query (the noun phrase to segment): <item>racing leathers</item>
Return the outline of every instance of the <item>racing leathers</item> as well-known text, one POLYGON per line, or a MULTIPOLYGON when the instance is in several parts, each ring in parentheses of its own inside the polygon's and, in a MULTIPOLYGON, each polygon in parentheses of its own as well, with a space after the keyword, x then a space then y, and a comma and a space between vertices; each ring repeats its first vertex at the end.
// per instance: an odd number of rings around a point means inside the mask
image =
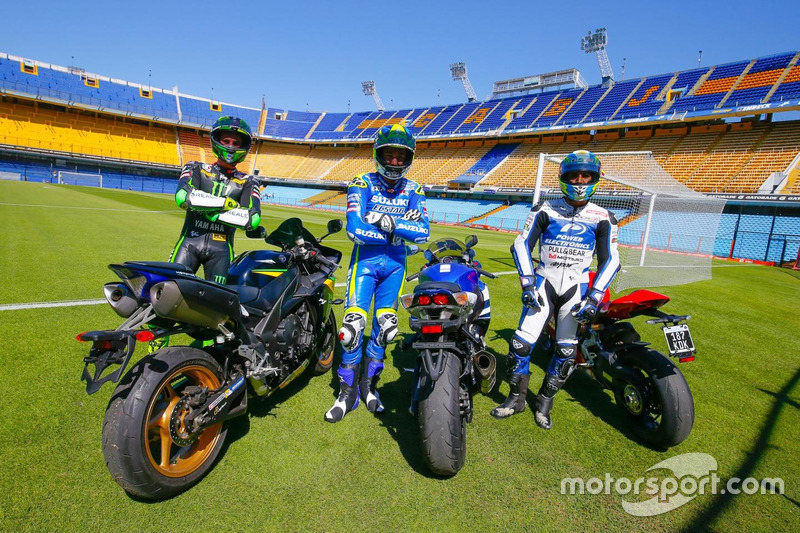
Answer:
MULTIPOLYGON (((591 302, 596 308, 619 269, 619 258, 617 250, 617 223, 612 213, 591 202, 578 206, 571 205, 563 198, 544 202, 532 207, 523 231, 512 244, 512 254, 519 273, 525 303, 518 328, 512 337, 509 348, 509 382, 513 383, 524 383, 524 388, 516 391, 523 404, 516 404, 515 409, 524 408, 524 399, 530 372, 529 367, 530 355, 537 340, 551 316, 556 313, 556 345, 537 403, 537 424, 540 410, 545 411, 548 424, 553 395, 559 390, 574 368, 577 351, 577 336, 578 322, 572 312, 581 306, 581 302, 591 302), (597 273, 589 287, 589 270, 594 253, 598 256, 597 273), (534 267, 531 251, 539 243, 539 265, 534 267)), ((518 411, 492 414, 508 416, 518 411)))
POLYGON ((383 361, 386 347, 398 333, 397 305, 406 270, 406 242, 422 244, 429 238, 429 227, 423 189, 416 183, 403 177, 392 183, 376 173, 366 173, 355 178, 347 188, 347 235, 354 244, 348 274, 344 316, 339 336, 342 347, 342 363, 339 368, 340 390, 339 400, 326 415, 327 421, 338 421, 358 404, 357 392, 362 356, 363 338, 369 311, 374 301, 374 314, 370 336, 366 349, 366 359, 360 383, 361 396, 371 412, 381 413, 384 409, 374 388, 384 366, 383 361))
POLYGON ((225 169, 216 164, 210 165, 198 162, 191 162, 185 165, 181 173, 175 197, 177 205, 187 211, 180 237, 173 250, 170 261, 182 264, 196 272, 203 264, 205 279, 224 284, 233 256, 233 242, 236 229, 254 229, 260 225, 260 195, 259 184, 256 178, 235 169, 225 169))

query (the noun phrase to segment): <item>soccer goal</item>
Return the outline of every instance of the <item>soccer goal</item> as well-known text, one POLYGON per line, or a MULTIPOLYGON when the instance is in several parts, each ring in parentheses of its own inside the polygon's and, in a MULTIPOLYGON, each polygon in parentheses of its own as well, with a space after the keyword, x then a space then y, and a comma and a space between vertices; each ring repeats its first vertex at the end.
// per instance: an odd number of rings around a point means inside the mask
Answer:
POLYGON ((102 174, 99 174, 63 171, 58 171, 58 183, 62 184, 101 187, 103 186, 103 178, 102 174))
MULTIPOLYGON (((591 201, 612 212, 619 223, 619 249, 621 269, 614 282, 613 289, 619 291, 629 288, 678 285, 711 278, 711 266, 717 232, 725 202, 690 189, 675 179, 656 161, 651 152, 595 152, 602 164, 603 178, 591 201)), ((566 154, 540 154, 537 172, 534 202, 562 197, 557 179, 559 165, 566 154)))

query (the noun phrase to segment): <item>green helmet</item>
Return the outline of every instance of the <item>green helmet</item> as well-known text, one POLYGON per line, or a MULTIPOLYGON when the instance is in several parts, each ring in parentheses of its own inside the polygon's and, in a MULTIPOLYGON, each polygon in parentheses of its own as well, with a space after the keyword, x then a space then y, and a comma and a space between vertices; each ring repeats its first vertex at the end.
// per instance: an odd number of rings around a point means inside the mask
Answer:
POLYGON ((382 126, 378 131, 373 147, 373 157, 375 161, 377 172, 385 178, 391 180, 397 180, 404 176, 411 164, 414 158, 416 143, 414 137, 408 129, 400 124, 382 126), (392 147, 404 149, 408 153, 402 165, 390 165, 383 159, 383 148, 392 147))
POLYGON ((244 160, 252 144, 252 134, 249 125, 242 119, 236 117, 224 116, 218 119, 214 124, 211 131, 211 147, 214 154, 221 160, 227 163, 235 165, 244 160), (238 148, 230 147, 221 144, 219 138, 222 134, 227 132, 238 133, 242 138, 242 146, 238 148))

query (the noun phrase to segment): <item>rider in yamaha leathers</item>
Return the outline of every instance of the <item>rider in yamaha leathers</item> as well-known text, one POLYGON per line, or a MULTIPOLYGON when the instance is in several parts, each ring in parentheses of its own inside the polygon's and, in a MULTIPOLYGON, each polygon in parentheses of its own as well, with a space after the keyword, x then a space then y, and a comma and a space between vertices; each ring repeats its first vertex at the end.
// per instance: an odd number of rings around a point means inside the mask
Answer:
POLYGON ((203 265, 205 278, 224 285, 233 256, 233 242, 235 229, 253 229, 259 226, 261 217, 259 184, 256 178, 237 170, 236 165, 244 160, 252 144, 252 133, 246 122, 238 118, 226 116, 217 120, 211 131, 211 147, 218 160, 212 165, 195 162, 186 163, 182 171, 175 196, 177 205, 187 211, 181 235, 172 253, 170 261, 185 265, 195 272, 203 265))
POLYGON ((338 422, 359 404, 359 392, 369 411, 378 414, 385 409, 375 388, 384 366, 385 348, 398 333, 397 305, 405 274, 406 242, 424 243, 429 235, 429 226, 422 187, 404 177, 413 160, 416 141, 406 128, 398 124, 383 127, 378 131, 373 150, 377 172, 360 175, 350 183, 347 193, 347 234, 354 244, 347 281, 346 307, 339 337, 343 349, 342 362, 338 371, 340 386, 338 399, 324 417, 327 422, 338 422), (361 374, 363 334, 374 298, 374 316, 363 369, 361 374))
POLYGON ((556 349, 537 397, 534 420, 543 430, 552 428, 550 414, 554 396, 562 387, 574 369, 577 346, 577 323, 593 319, 605 292, 619 269, 617 246, 617 223, 612 213, 587 200, 594 194, 601 176, 601 162, 592 152, 580 150, 568 155, 560 164, 559 181, 564 197, 538 204, 532 208, 523 231, 514 241, 511 251, 521 278, 523 311, 519 326, 511 340, 507 360, 509 375, 510 393, 504 403, 494 408, 491 414, 497 418, 505 418, 523 411, 530 377, 529 363, 532 350, 551 315, 557 312, 556 349), (597 274, 590 288, 588 271, 595 252, 598 260, 597 274), (539 241, 539 265, 534 269, 531 252, 539 241))

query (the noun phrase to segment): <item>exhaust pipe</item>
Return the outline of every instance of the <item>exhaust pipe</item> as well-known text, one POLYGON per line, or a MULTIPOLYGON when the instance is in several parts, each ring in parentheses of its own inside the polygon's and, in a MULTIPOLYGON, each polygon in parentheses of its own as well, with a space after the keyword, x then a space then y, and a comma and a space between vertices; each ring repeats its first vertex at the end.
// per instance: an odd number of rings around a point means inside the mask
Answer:
POLYGON ((481 350, 474 355, 473 360, 475 366, 481 379, 481 392, 484 394, 488 394, 492 389, 496 382, 496 359, 493 354, 485 350, 481 350))
POLYGON ((104 285, 104 295, 114 311, 123 318, 128 318, 138 309, 139 305, 137 298, 135 298, 129 288, 123 283, 116 282, 114 283, 108 283, 104 285))

